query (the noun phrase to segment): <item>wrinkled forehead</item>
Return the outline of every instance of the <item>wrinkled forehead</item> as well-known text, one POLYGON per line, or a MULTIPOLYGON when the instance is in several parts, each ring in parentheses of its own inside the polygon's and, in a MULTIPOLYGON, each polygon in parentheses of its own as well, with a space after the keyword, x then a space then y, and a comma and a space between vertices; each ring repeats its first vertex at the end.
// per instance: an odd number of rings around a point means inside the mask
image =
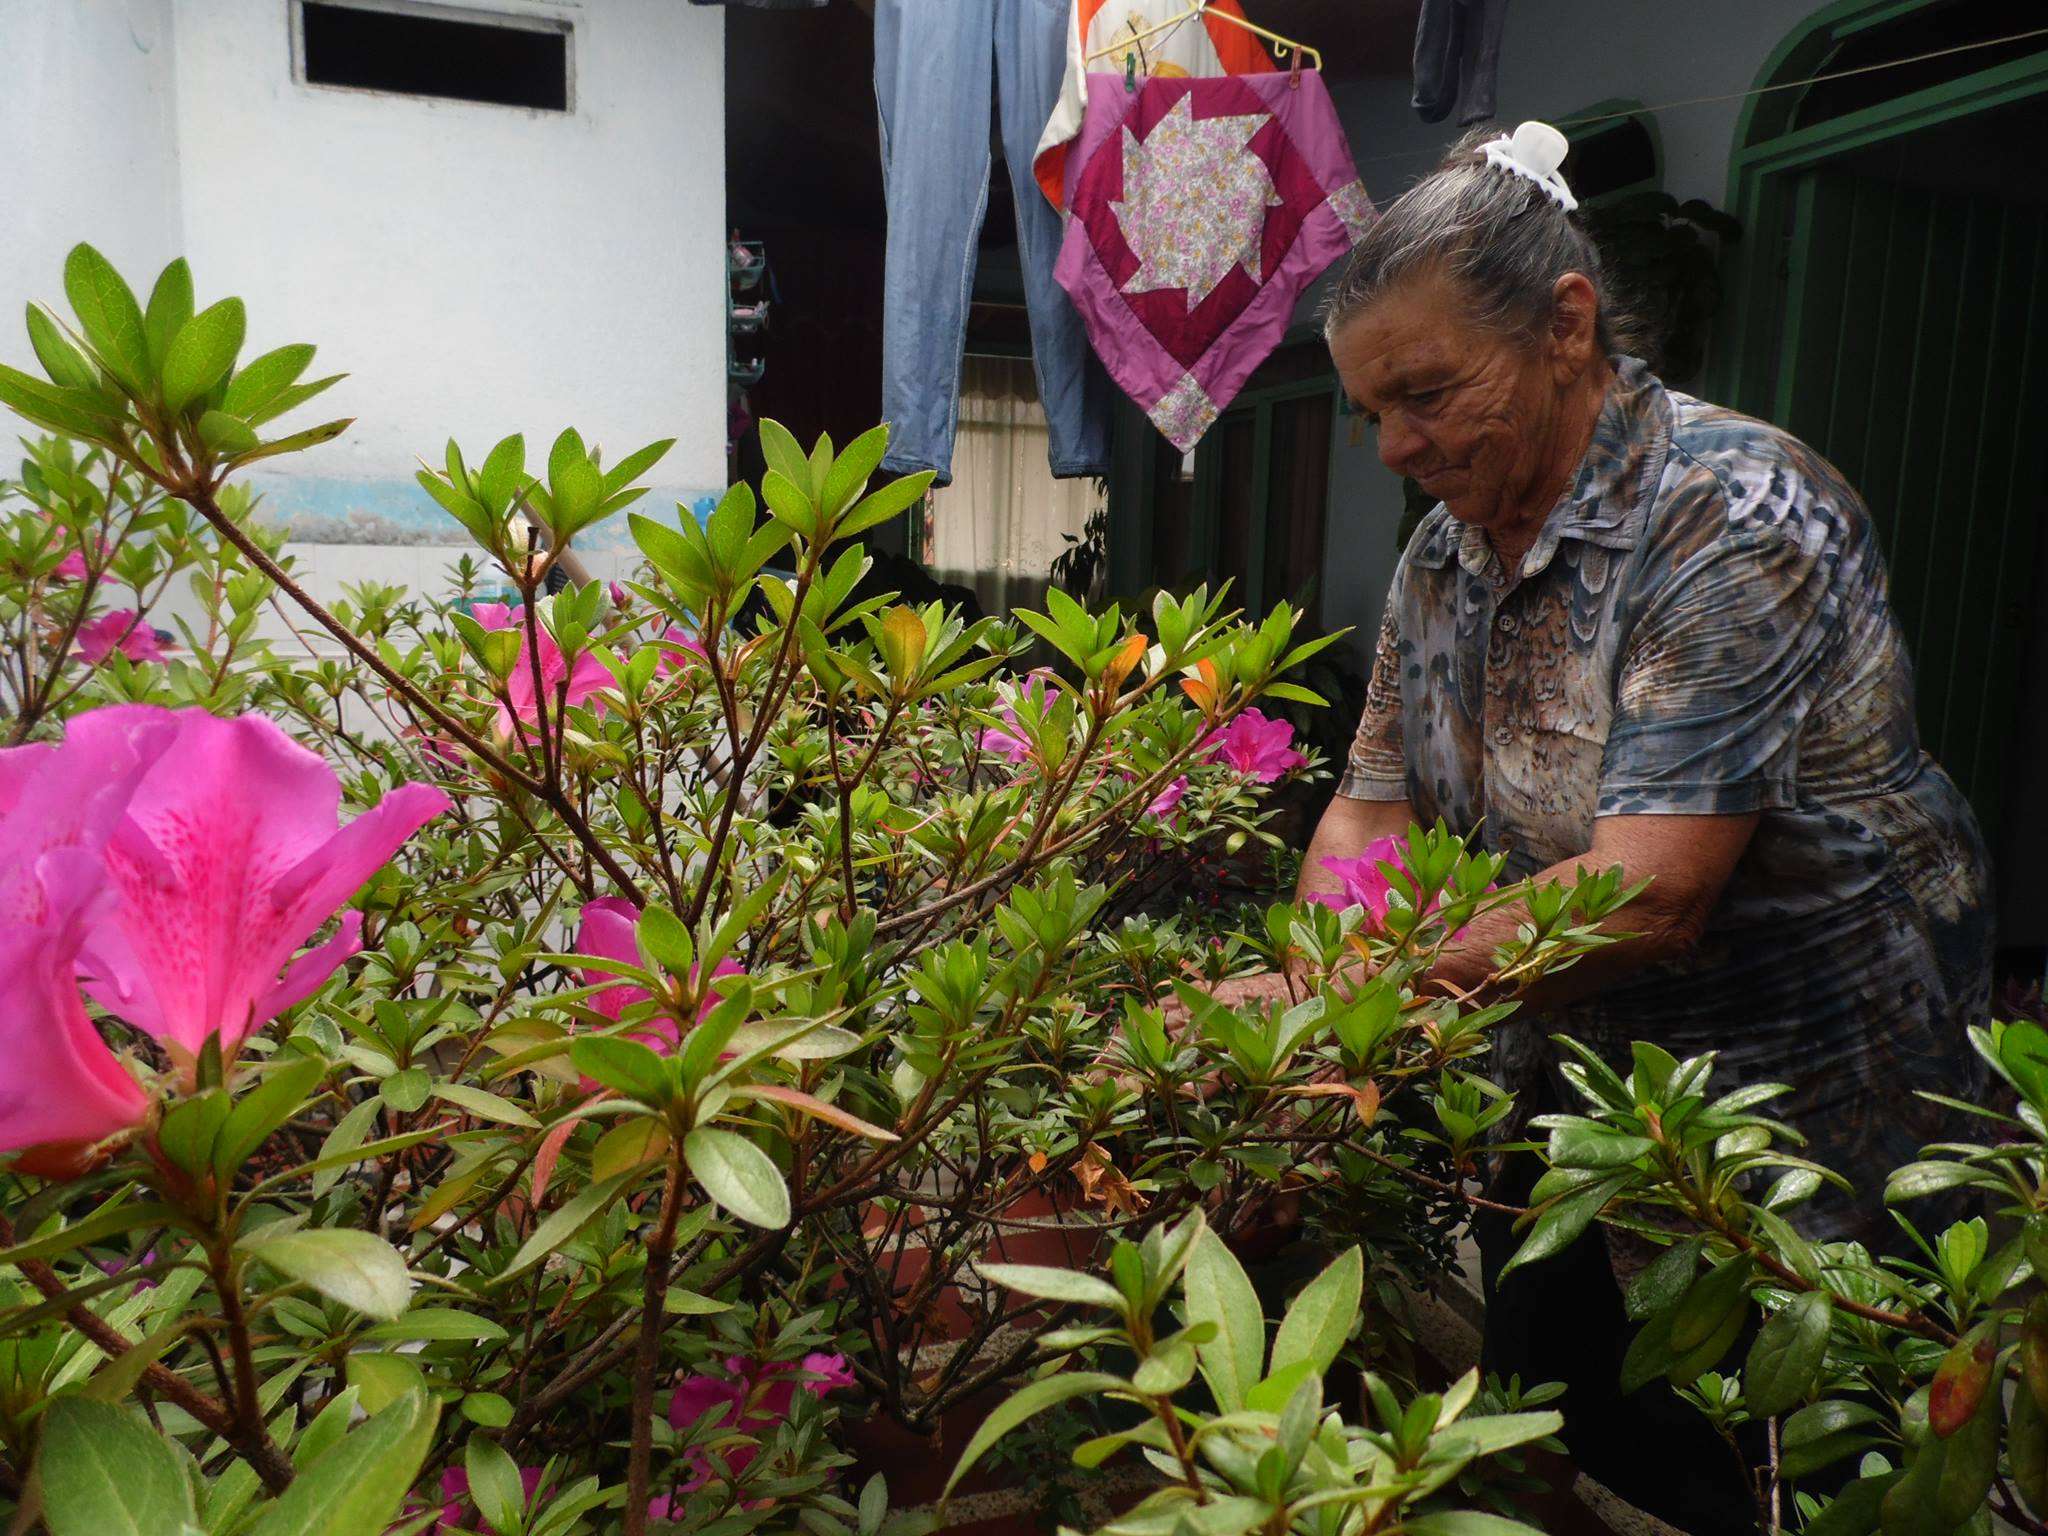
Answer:
POLYGON ((1479 333, 1448 307, 1407 303, 1398 292, 1358 312, 1331 337, 1332 359, 1349 393, 1361 404, 1395 397, 1412 390, 1438 387, 1451 380, 1473 361, 1477 350, 1495 345, 1494 338, 1479 333))

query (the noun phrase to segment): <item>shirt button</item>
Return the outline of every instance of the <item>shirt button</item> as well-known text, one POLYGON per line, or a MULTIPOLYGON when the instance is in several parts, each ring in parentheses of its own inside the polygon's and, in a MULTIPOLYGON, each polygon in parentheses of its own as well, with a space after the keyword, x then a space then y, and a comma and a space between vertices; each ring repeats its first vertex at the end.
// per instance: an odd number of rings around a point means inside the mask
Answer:
POLYGON ((1504 635, 1514 635, 1517 625, 1514 617, 1511 613, 1502 612, 1497 615, 1495 622, 1496 628, 1504 635))

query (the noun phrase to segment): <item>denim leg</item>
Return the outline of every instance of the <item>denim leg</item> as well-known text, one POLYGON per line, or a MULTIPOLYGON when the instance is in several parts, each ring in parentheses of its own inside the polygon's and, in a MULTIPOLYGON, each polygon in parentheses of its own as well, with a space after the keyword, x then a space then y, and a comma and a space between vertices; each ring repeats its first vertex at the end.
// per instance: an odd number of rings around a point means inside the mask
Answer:
POLYGON ((1049 423, 1049 462, 1056 478, 1107 475, 1113 386, 1089 342, 1081 317, 1053 275, 1065 224, 1038 186, 1032 174, 1033 153, 1058 96, 1065 67, 1071 0, 994 0, 998 120, 1015 203, 1021 262, 1039 393, 1049 423))
POLYGON ((893 435, 881 469, 897 475, 932 468, 940 485, 950 483, 960 373, 977 241, 986 206, 991 157, 992 15, 987 0, 878 0, 875 9, 875 73, 887 218, 884 292, 882 409, 893 435))

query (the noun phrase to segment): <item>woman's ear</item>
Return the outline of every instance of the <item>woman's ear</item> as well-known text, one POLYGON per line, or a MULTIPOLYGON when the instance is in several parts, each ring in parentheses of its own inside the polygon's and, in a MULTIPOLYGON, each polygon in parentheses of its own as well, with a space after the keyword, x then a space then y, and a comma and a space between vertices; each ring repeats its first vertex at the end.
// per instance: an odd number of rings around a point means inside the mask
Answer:
POLYGON ((1554 285, 1549 338, 1549 348, 1556 383, 1564 384, 1576 379, 1600 361, 1598 334, 1598 294, 1590 280, 1580 272, 1566 272, 1554 285))

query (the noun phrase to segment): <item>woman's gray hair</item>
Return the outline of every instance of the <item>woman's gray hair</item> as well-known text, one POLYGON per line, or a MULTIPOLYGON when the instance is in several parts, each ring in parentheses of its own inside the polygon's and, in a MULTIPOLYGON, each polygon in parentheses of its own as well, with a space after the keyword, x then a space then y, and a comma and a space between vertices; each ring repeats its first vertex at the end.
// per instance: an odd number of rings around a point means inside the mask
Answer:
POLYGON ((1551 319, 1555 283, 1568 272, 1584 274, 1596 292, 1596 340, 1609 355, 1628 350, 1634 338, 1598 250, 1582 225, 1532 181, 1489 164, 1479 149, 1499 131, 1477 131, 1459 140, 1439 167, 1389 205, 1361 239, 1323 305, 1325 337, 1332 338, 1356 315, 1410 278, 1440 271, 1457 280, 1474 300, 1474 322, 1518 339, 1538 336, 1551 319))

